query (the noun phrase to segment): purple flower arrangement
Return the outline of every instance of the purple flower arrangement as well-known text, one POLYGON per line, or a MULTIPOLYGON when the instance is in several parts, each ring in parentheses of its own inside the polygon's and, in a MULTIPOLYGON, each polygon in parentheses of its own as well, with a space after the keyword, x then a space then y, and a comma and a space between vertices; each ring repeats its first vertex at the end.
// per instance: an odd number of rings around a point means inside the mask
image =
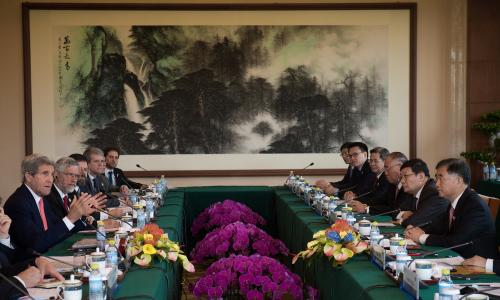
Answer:
POLYGON ((209 299, 219 299, 235 290, 246 299, 280 299, 287 295, 291 296, 294 299, 303 299, 302 283, 299 277, 273 258, 255 254, 251 256, 234 255, 227 258, 223 258, 212 264, 194 286, 193 293, 196 297, 205 297, 209 299))
POLYGON ((199 233, 203 231, 208 232, 212 229, 230 224, 238 221, 249 224, 260 226, 267 224, 261 216, 254 212, 244 204, 227 199, 222 202, 216 203, 205 209, 193 222, 191 229, 193 236, 198 236, 199 233))
POLYGON ((264 231, 252 224, 245 224, 241 222, 235 222, 214 230, 206 235, 202 240, 197 243, 191 254, 192 261, 200 262, 209 257, 215 257, 217 258, 226 257, 232 254, 237 254, 248 255, 256 253, 263 256, 275 256, 279 254, 288 255, 289 250, 281 240, 274 239, 264 231))

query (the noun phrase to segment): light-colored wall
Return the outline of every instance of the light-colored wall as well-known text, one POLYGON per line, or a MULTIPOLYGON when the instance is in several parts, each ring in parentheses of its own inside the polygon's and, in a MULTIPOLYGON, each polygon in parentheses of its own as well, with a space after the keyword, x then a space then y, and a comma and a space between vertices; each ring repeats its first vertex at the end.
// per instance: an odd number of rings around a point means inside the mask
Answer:
MULTIPOLYGON (((417 37, 417 155, 427 161, 432 168, 439 160, 445 157, 458 155, 450 145, 457 132, 452 130, 450 119, 448 115, 450 102, 450 51, 451 5, 459 0, 418 0, 417 37)), ((21 0, 1 0, 0 5, 0 35, 4 41, 0 51, 0 165, 2 169, 0 183, 0 197, 7 198, 20 183, 20 164, 25 152, 23 82, 21 0)), ((171 178, 170 183, 175 186, 245 184, 264 184, 273 185, 282 183, 283 178, 264 177, 260 178, 251 177, 249 178, 171 178)), ((293 2, 291 1, 218 1, 235 3, 250 2, 268 3, 273 2, 293 2)), ((109 0, 105 2, 173 2, 171 1, 124 1, 109 0)), ((47 1, 34 0, 30 2, 82 2, 80 1, 47 1)), ((343 0, 337 1, 316 1, 317 2, 361 2, 343 0)), ((381 0, 363 2, 391 2, 381 0)), ((87 0, 83 2, 103 2, 87 0)), ((397 1, 401 2, 415 2, 413 1, 397 1)), ((459 131, 459 135, 466 134, 459 131)))

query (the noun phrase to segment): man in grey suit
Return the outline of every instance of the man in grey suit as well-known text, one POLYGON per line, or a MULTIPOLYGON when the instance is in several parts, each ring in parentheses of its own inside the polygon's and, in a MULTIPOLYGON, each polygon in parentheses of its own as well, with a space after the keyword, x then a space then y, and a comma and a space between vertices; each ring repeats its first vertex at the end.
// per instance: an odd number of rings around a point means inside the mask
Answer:
MULTIPOLYGON (((88 191, 93 195, 102 192, 108 194, 119 191, 119 188, 112 186, 104 175, 105 169, 105 160, 103 151, 101 149, 94 147, 88 147, 83 154, 86 157, 88 166, 88 172, 85 185, 88 191)), ((116 207, 120 205, 119 199, 110 197, 107 201, 106 206, 109 207, 116 207)))

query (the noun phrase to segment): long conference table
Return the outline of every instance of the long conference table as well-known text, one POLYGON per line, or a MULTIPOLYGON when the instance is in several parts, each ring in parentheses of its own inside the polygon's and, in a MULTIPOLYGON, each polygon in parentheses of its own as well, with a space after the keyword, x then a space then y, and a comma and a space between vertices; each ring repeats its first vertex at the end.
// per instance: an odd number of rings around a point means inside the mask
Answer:
MULTIPOLYGON (((196 241, 190 234, 191 224, 195 217, 211 204, 228 199, 244 203, 267 220, 266 231, 284 242, 293 254, 305 249, 307 242, 311 240, 314 233, 328 227, 327 222, 315 213, 302 201, 288 190, 282 187, 252 186, 213 186, 211 187, 190 187, 170 190, 165 199, 165 205, 158 210, 156 223, 167 232, 172 240, 180 242, 184 247, 185 252, 189 253, 196 241)), ((366 254, 360 254, 355 256, 343 266, 335 268, 323 257, 313 260, 309 263, 299 260, 295 265, 291 265, 291 259, 280 260, 301 277, 305 283, 318 289, 322 299, 407 299, 406 295, 381 271, 373 265, 366 254)), ((181 299, 182 266, 162 262, 156 264, 151 268, 140 268, 133 265, 120 283, 114 299, 181 299)), ((88 236, 75 234, 49 251, 47 255, 69 255, 68 250, 75 241, 88 236)), ((484 274, 475 276, 463 283, 482 282, 500 282, 500 276, 484 274)), ((434 286, 420 290, 421 299, 433 299, 438 286, 434 286)), ((381 228, 382 232, 402 232, 402 228, 381 228)), ((440 252, 440 257, 457 256, 453 251, 440 252)), ((423 251, 432 251, 440 248, 424 247, 423 251)))

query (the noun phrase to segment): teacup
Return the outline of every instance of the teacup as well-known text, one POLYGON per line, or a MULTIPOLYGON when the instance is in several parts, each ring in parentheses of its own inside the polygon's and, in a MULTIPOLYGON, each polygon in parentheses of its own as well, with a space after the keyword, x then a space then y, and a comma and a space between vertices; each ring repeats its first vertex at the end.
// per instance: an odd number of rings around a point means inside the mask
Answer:
POLYGON ((57 289, 57 294, 61 299, 68 300, 81 300, 82 298, 82 283, 81 281, 74 278, 74 275, 71 275, 69 280, 64 281, 62 286, 58 286, 57 289))
POLYGON ((370 235, 371 227, 371 222, 365 219, 364 219, 360 221, 359 222, 359 233, 363 236, 368 236, 370 235))
POLYGON ((390 239, 390 250, 393 255, 395 255, 399 252, 401 252, 404 250, 406 250, 405 245, 404 238, 400 237, 397 233, 395 236, 390 239))
POLYGON ((425 260, 416 260, 415 263, 415 268, 417 276, 419 280, 430 280, 432 275, 433 275, 433 264, 431 261, 425 260))

